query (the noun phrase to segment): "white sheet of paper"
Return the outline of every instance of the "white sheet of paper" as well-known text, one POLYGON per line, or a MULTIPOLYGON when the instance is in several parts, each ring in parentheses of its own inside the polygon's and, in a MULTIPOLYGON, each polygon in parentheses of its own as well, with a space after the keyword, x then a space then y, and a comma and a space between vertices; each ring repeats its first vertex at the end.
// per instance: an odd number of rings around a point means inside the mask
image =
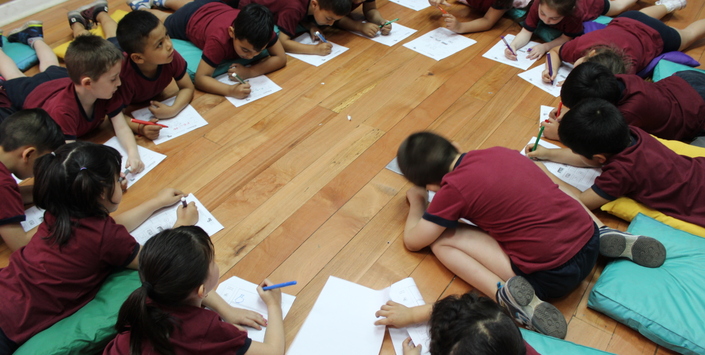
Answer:
MULTIPOLYGON (((138 145, 138 151, 141 159, 145 166, 144 170, 137 174, 129 173, 126 175, 127 185, 128 188, 138 181, 166 158, 166 155, 153 151, 138 145)), ((127 159, 127 152, 123 148, 116 137, 114 137, 103 143, 117 150, 122 156, 121 167, 121 171, 125 170, 127 159)))
POLYGON ((45 210, 39 208, 35 206, 33 206, 24 211, 27 220, 20 222, 24 231, 27 232, 32 229, 36 227, 43 222, 44 214, 45 210))
MULTIPOLYGON (((544 161, 543 163, 550 172, 560 179, 582 191, 585 191, 593 185, 596 178, 601 174, 602 170, 599 168, 584 168, 571 166, 566 164, 544 161)), ((548 149, 560 149, 560 147, 554 144, 541 140, 540 140, 538 144, 548 149)), ((533 136, 527 144, 534 144, 537 138, 533 136)), ((525 155, 523 148, 520 152, 525 155)))
MULTIPOLYGON (((176 209, 182 204, 180 202, 172 206, 164 208, 156 212, 142 224, 130 233, 138 243, 143 245, 146 241, 156 234, 166 229, 172 228, 177 219, 176 209)), ((210 237, 224 228, 216 219, 193 194, 189 194, 186 198, 187 203, 195 202, 199 213, 199 221, 195 224, 202 228, 210 237)))
POLYGON ((407 27, 397 23, 392 23, 392 29, 389 35, 383 36, 379 31, 376 36, 372 38, 367 37, 361 33, 352 31, 350 32, 352 33, 365 38, 368 38, 378 43, 383 44, 387 46, 392 46, 402 41, 417 31, 417 30, 407 27))
POLYGON ((543 82, 542 77, 542 73, 545 68, 545 65, 539 65, 530 70, 518 74, 518 76, 550 94, 556 97, 560 96, 561 87, 556 85, 558 83, 564 81, 572 69, 564 65, 561 65, 553 84, 543 82))
POLYGON ((381 306, 389 300, 388 289, 377 291, 336 277, 330 276, 305 321, 288 350, 287 355, 333 354, 344 355, 379 354, 384 337, 385 327, 373 325, 376 320, 375 313, 381 306), (331 326, 331 322, 335 322, 335 326, 331 326))
MULTIPOLYGON (((531 48, 539 44, 539 43, 531 41, 526 45, 516 51, 517 55, 517 59, 516 61, 505 58, 505 51, 507 47, 504 42, 500 39, 490 50, 483 54, 483 57, 508 65, 521 69, 526 70, 535 63, 537 59, 527 59, 528 51, 531 48)), ((504 36, 508 43, 511 43, 516 36, 509 34, 504 36)))
POLYGON ((17 183, 18 184, 24 180, 18 178, 18 177, 13 174, 12 175, 12 176, 15 180, 17 183))
POLYGON ((391 162, 387 164, 386 169, 388 169, 398 174, 403 176, 403 175, 398 165, 397 158, 395 157, 391 162))
MULTIPOLYGON (((392 301, 403 304, 408 307, 423 306, 425 302, 413 279, 409 277, 391 285, 389 289, 389 296, 392 301)), ((411 337, 415 345, 422 344, 422 354, 426 355, 430 354, 429 350, 430 340, 430 327, 428 323, 423 323, 403 328, 411 337)), ((402 349, 402 343, 397 344, 393 338, 395 350, 402 349)), ((393 328, 389 328, 391 337, 393 328)), ((397 355, 402 355, 402 352, 397 352, 397 355)), ((405 338, 400 340, 403 342, 405 338)), ((398 335, 395 337, 398 339, 398 335)))
MULTIPOLYGON (((209 123, 189 104, 176 116, 172 118, 160 120, 160 124, 166 125, 167 127, 161 129, 160 132, 159 137, 153 141, 156 144, 160 144, 204 126, 209 123)), ((147 121, 154 117, 147 108, 132 111, 132 116, 137 119, 138 119, 147 121)), ((175 102, 175 96, 161 102, 170 106, 175 102)))
MULTIPOLYGON (((243 99, 238 99, 230 96, 226 96, 226 99, 236 107, 239 107, 264 97, 281 90, 282 88, 275 83, 265 75, 260 75, 260 76, 248 79, 247 80, 251 86, 251 92, 249 96, 243 99)), ((234 85, 239 83, 231 80, 227 73, 221 75, 216 78, 219 81, 228 85, 234 85)))
POLYGON ((396 3, 405 7, 412 9, 416 11, 419 11, 426 8, 430 6, 428 0, 390 0, 390 2, 396 3))
POLYGON ((403 45, 403 46, 438 61, 450 56, 476 43, 476 41, 453 32, 445 28, 437 28, 403 45))
MULTIPOLYGON (((257 292, 257 285, 248 281, 236 277, 232 277, 220 283, 216 291, 229 305, 239 308, 251 310, 261 314, 268 320, 268 313, 266 305, 257 292)), ((295 300, 295 296, 284 293, 282 293, 282 314, 285 319, 295 300)), ((266 329, 264 326, 260 331, 246 326, 248 337, 255 341, 263 342, 266 329)))
POLYGON ((546 120, 548 120, 550 112, 554 109, 554 107, 543 105, 541 105, 540 108, 539 125, 546 120))
MULTIPOLYGON (((286 53, 290 56, 317 67, 327 62, 343 53, 349 49, 347 48, 329 41, 332 45, 332 49, 330 54, 324 56, 309 54, 298 54, 286 53)), ((305 33, 293 39, 302 44, 311 45, 319 43, 313 41, 308 33, 305 33)))

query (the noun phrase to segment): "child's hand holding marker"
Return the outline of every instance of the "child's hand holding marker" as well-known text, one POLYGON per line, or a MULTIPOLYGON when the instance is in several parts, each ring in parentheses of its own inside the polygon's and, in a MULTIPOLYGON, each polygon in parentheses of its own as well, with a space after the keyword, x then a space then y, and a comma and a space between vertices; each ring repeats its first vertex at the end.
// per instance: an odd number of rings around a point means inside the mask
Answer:
POLYGON ((153 118, 148 121, 140 120, 134 118, 130 121, 138 124, 137 131, 138 135, 143 136, 151 140, 154 140, 158 138, 160 133, 160 129, 168 127, 162 124, 157 123, 160 121, 156 118, 153 118))
POLYGON ((243 99, 250 95, 251 91, 251 86, 249 82, 245 82, 243 81, 244 84, 239 83, 235 85, 230 85, 228 96, 230 96, 234 97, 238 99, 243 99))
POLYGON ((392 29, 392 23, 396 22, 400 19, 398 18, 388 21, 386 21, 380 25, 379 26, 379 30, 381 34, 385 36, 390 34, 390 33, 392 29))
POLYGON ((177 198, 176 202, 178 202, 179 206, 177 209, 177 220, 174 227, 183 226, 195 225, 199 219, 199 215, 197 207, 194 202, 187 203, 186 198, 182 192, 177 190, 171 189, 164 189, 160 194, 166 190, 173 190, 173 196, 177 198))
POLYGON ((500 36, 500 37, 504 43, 507 48, 505 50, 505 57, 511 60, 517 60, 517 56, 516 52, 511 46, 504 36, 500 36))
POLYGON ((316 54, 324 56, 329 55, 332 51, 332 44, 328 42, 325 38, 319 31, 315 31, 314 34, 319 41, 320 39, 320 41, 316 46, 316 54))

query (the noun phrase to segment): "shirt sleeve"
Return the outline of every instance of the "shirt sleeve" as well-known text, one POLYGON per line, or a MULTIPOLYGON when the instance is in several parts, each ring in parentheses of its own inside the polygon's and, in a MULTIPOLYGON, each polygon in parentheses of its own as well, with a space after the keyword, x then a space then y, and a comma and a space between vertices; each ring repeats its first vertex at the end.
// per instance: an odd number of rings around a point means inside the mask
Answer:
POLYGON ((224 322, 216 315, 215 317, 211 318, 211 323, 209 327, 207 345, 204 341, 203 347, 204 353, 213 354, 220 354, 231 353, 234 349, 237 355, 243 355, 248 351, 252 341, 251 339, 247 337, 247 333, 236 328, 234 325, 224 322))
POLYGON ((124 267, 130 263, 136 255, 139 249, 139 245, 129 233, 124 226, 118 224, 109 216, 105 224, 100 247, 101 259, 110 265, 118 267, 124 267))
POLYGON ((222 43, 215 38, 210 35, 207 39, 203 49, 202 56, 201 58, 209 65, 215 69, 225 58, 226 51, 224 49, 222 43))
POLYGON ((579 36, 584 33, 584 26, 580 18, 573 16, 566 16, 560 23, 561 26, 555 26, 564 34, 570 37, 574 38, 579 36))
POLYGON ((26 219, 23 201, 19 188, 14 181, 8 181, 8 183, 3 183, 0 187, 0 198, 3 202, 0 205, 0 225, 12 224, 21 222, 26 219))
POLYGON ((272 37, 269 42, 266 46, 266 48, 270 48, 276 44, 279 38, 278 37, 277 33, 273 31, 272 33, 272 37))
POLYGON ((68 140, 77 140, 78 124, 79 120, 84 119, 76 112, 74 112, 66 107, 62 106, 56 107, 43 107, 60 127, 67 141, 68 140))
POLYGON ((187 68, 187 64, 183 57, 175 50, 174 53, 174 58, 170 64, 173 68, 173 78, 177 81, 181 80, 186 73, 187 68))
POLYGON ((568 41, 561 46, 559 50, 559 58, 563 61, 570 63, 574 63, 581 57, 578 52, 578 46, 581 39, 582 38, 578 37, 568 41))
POLYGON ((538 25, 539 18, 538 15, 538 10, 539 12, 538 6, 540 1, 534 1, 527 13, 527 16, 525 20, 522 24, 523 28, 524 28, 531 32, 535 31, 538 25))
POLYGON ((296 29, 300 21, 304 19, 307 13, 301 13, 293 9, 284 9, 279 13, 278 17, 277 24, 281 31, 287 34, 291 38, 295 37, 296 33, 296 29))
POLYGON ((435 195, 429 205, 423 217, 423 219, 447 228, 452 228, 456 227, 460 218, 469 217, 464 215, 467 205, 467 204, 462 198, 459 191, 451 185, 445 183, 435 195))
POLYGON ((626 170, 625 166, 614 161, 603 166, 603 172, 596 179, 592 188, 597 194, 606 199, 613 200, 619 197, 627 195, 631 192, 629 187, 634 185, 633 180, 626 170))

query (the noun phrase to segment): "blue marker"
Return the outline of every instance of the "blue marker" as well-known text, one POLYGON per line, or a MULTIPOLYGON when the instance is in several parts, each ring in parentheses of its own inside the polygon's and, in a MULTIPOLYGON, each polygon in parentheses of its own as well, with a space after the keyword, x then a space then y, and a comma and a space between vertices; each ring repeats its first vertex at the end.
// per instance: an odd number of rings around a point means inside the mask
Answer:
POLYGON ((297 283, 297 281, 289 281, 291 282, 287 282, 273 285, 269 286, 263 287, 263 290, 267 291, 268 290, 284 287, 289 286, 296 285, 297 283))
POLYGON ((319 31, 316 31, 315 34, 323 43, 328 43, 328 42, 324 37, 319 31))

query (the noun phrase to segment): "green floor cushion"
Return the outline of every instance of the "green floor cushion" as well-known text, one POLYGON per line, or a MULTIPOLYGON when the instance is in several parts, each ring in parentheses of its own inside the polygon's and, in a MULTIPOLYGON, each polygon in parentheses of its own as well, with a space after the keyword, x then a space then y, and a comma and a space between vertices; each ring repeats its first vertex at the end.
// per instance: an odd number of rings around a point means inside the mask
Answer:
POLYGON ((676 63, 666 60, 660 60, 654 69, 653 76, 653 81, 655 82, 670 76, 679 71, 690 70, 698 71, 704 73, 705 73, 705 70, 693 68, 693 67, 682 64, 676 63))
POLYGON ((51 327, 37 334, 21 346, 14 354, 18 355, 41 354, 88 354, 99 353, 116 334, 114 327, 119 309, 130 294, 141 285, 137 270, 122 270, 109 276, 104 283, 94 299, 72 315, 58 322, 51 327))
POLYGON ((587 305, 632 328, 659 345, 683 354, 705 354, 705 323, 702 318, 705 312, 705 239, 671 227, 640 213, 630 224, 628 231, 634 234, 646 235, 657 239, 663 243, 667 251, 666 262, 660 268, 645 268, 627 260, 618 260, 611 262, 606 266, 590 294, 587 305))
POLYGON ((30 68, 38 63, 38 59, 34 50, 30 46, 20 43, 12 43, 8 42, 6 36, 1 37, 2 43, 2 49, 16 64, 19 69, 24 72, 30 68))
POLYGON ((612 354, 610 353, 599 350, 556 338, 540 334, 535 332, 520 328, 524 340, 534 348, 540 355, 599 355, 612 354))

